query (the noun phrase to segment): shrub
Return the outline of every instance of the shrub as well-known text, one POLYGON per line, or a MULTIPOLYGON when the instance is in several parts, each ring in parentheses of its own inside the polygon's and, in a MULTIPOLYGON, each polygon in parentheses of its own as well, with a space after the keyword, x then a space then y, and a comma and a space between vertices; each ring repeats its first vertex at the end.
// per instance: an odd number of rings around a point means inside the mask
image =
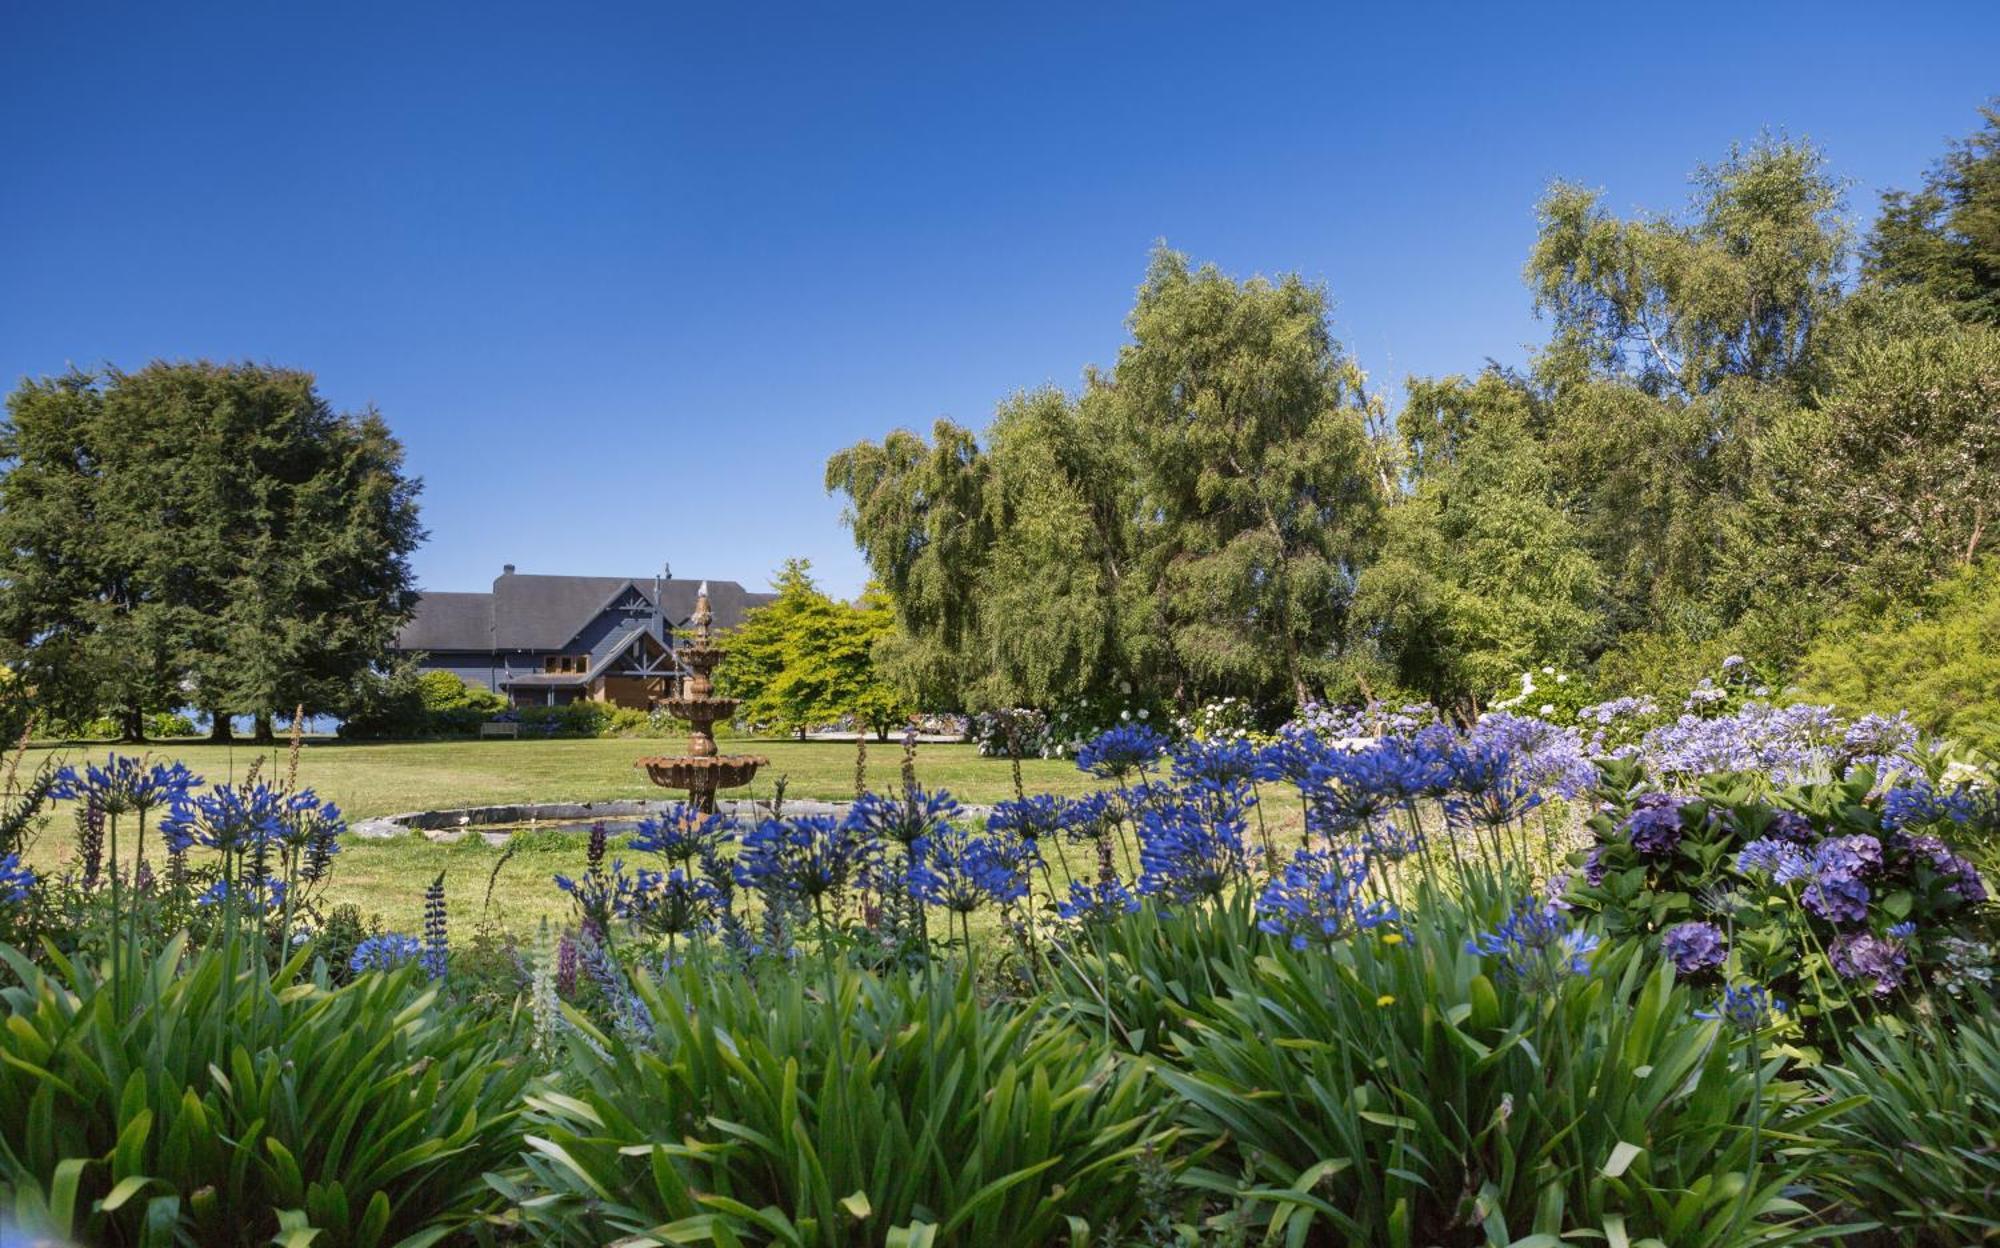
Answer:
MULTIPOLYGON (((1360 936, 1323 954, 1280 949, 1248 970, 1230 970, 1228 991, 1207 1004, 1160 1074, 1184 1100, 1183 1122, 1219 1151, 1186 1181, 1253 1203, 1274 1242, 1364 1245, 1553 1243, 1583 1238, 1718 1246, 1803 1239, 1801 1197, 1816 1178, 1816 1127, 1840 1106, 1789 1113, 1797 1088, 1765 1084, 1741 1037, 1697 1016, 1690 989, 1623 946, 1589 957, 1587 938, 1561 947, 1554 960, 1522 966, 1513 956, 1483 957, 1465 945, 1476 921, 1453 904, 1430 895, 1424 918, 1386 937, 1360 936)), ((1551 931, 1569 926, 1551 910, 1551 931)))
POLYGON ((468 684, 452 671, 422 671, 406 666, 363 682, 340 728, 341 736, 364 739, 403 738, 467 735, 475 733, 480 725, 507 711, 509 703, 503 695, 468 684))
POLYGON ((605 735, 615 709, 608 704, 583 700, 579 700, 561 705, 517 708, 513 713, 522 725, 524 736, 583 738, 605 735))
POLYGON ((1607 764, 1600 812, 1589 821, 1597 839, 1569 893, 1578 904, 1602 913, 1608 934, 1653 942, 1687 974, 1768 985, 1797 1004, 1804 1023, 1906 1007, 1927 986, 1952 983, 1951 951, 1987 926, 1986 887, 1974 867, 1947 842, 1990 836, 2000 813, 1992 792, 1907 775, 1893 787, 1878 790, 1873 766, 1858 766, 1845 779, 1779 788, 1743 776, 1710 776, 1692 796, 1658 791, 1635 762, 1607 764))
POLYGON ((761 981, 706 966, 685 968, 656 984, 642 977, 631 992, 644 1027, 602 1031, 570 1014, 582 1042, 571 1045, 576 1094, 534 1097, 526 1168, 498 1181, 537 1242, 595 1246, 621 1233, 671 1242, 962 1245, 1115 1242, 1140 1216, 1128 1169, 1147 1148, 1167 1143, 1151 1127, 1159 1097, 1140 1068, 1123 1066, 1069 1026, 1039 1023, 1033 1004, 981 1003, 969 978, 883 978, 842 970, 824 982, 810 969, 761 981))
POLYGON ((299 977, 310 948, 275 975, 243 968, 217 949, 190 953, 176 940, 121 989, 128 1018, 113 1004, 119 990, 92 962, 61 962, 46 972, 9 949, 0 953, 19 982, 0 994, 8 1022, 0 1034, 0 1120, 10 1125, 0 1156, 0 1208, 24 1227, 99 1245, 186 1242, 210 1245, 310 1242, 323 1248, 434 1243, 478 1212, 481 1173, 510 1161, 520 1142, 515 1122, 527 1071, 509 1064, 506 1027, 452 1016, 417 971, 366 976, 340 989, 299 977))
POLYGON ((1874 613, 1852 615, 1825 631, 1801 662, 1800 684, 1805 691, 1854 712, 1891 712, 1903 707, 1925 730, 1955 738, 1990 753, 2000 754, 2000 647, 1992 643, 2000 634, 2000 558, 1989 558, 1942 582, 1916 601, 1895 603, 1874 613))

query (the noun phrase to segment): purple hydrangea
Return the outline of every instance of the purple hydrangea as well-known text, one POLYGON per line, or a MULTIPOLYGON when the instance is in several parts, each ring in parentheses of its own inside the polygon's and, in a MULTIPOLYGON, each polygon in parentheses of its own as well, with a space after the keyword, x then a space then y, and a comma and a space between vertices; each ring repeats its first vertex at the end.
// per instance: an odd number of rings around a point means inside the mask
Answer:
POLYGON ((1594 846, 1586 855, 1582 868, 1582 874, 1586 884, 1592 887, 1601 887, 1605 879, 1604 846, 1594 846))
POLYGON ((1922 862, 1945 881, 1948 890, 1965 902, 1976 904, 1987 901, 1988 891, 1975 866, 1968 860, 1952 851, 1946 843, 1935 837, 1918 834, 1899 834, 1898 844, 1909 856, 1922 862))
POLYGON ((1886 997, 1896 992, 1908 967, 1908 955, 1901 942, 1864 932, 1845 935, 1835 939, 1827 950, 1835 971, 1845 978, 1860 981, 1877 997, 1886 997))
POLYGON ((1802 906, 1821 918, 1836 925, 1862 922, 1867 918, 1870 895, 1868 887, 1857 878, 1821 874, 1806 887, 1800 898, 1802 906))
POLYGON ((1640 797, 1638 807, 1623 821, 1622 828, 1636 852, 1649 857, 1661 857, 1671 853, 1680 842, 1682 835, 1679 798, 1671 794, 1655 793, 1640 797))
POLYGON ((1727 953, 1726 942, 1722 932, 1714 924, 1703 921, 1688 921, 1671 927, 1662 934, 1661 950, 1681 974, 1689 974, 1723 963, 1727 953))

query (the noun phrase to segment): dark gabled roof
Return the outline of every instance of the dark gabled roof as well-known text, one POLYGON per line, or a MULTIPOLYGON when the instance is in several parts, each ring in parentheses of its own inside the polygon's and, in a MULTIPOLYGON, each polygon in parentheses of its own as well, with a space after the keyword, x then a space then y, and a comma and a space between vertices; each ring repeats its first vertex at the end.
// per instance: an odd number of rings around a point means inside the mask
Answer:
POLYGON ((495 579, 493 591, 494 647, 503 650, 559 650, 600 613, 632 582, 626 578, 507 574, 495 579))
MULTIPOLYGON (((520 574, 509 572, 495 579, 491 593, 421 593, 413 618, 399 633, 395 648, 407 651, 459 651, 560 650, 630 587, 650 602, 657 583, 669 628, 679 628, 691 617, 700 581, 520 574)), ((770 601, 775 595, 749 592, 733 581, 711 581, 708 588, 716 628, 734 627, 748 608, 770 601)))
POLYGON ((395 644, 397 649, 431 651, 492 650, 492 597, 490 593, 438 592, 421 594, 413 618, 399 631, 395 644))

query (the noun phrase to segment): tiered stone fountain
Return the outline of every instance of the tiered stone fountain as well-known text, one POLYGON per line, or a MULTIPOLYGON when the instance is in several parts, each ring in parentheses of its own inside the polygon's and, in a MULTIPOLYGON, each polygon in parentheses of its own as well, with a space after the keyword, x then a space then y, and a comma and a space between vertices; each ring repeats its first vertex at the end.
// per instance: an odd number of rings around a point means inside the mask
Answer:
POLYGON ((706 581, 700 586, 692 619, 692 640, 676 650, 690 671, 680 695, 662 703, 670 713, 691 723, 687 755, 646 757, 636 761, 655 785, 688 792, 688 804, 705 813, 714 812, 717 791, 747 785, 768 758, 748 755, 719 755, 711 725, 732 715, 739 701, 713 695, 712 673, 726 652, 711 639, 712 618, 706 581))

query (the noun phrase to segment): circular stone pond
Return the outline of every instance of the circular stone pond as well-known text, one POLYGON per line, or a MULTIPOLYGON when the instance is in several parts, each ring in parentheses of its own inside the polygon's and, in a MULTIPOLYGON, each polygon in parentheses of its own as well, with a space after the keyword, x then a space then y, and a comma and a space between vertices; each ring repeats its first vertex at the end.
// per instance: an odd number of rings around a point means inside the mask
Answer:
MULTIPOLYGON (((454 842, 474 834, 497 846, 518 832, 556 830, 584 834, 601 822, 612 835, 634 831, 641 820, 661 816, 681 803, 671 800, 608 800, 592 802, 510 804, 400 813, 356 821, 349 828, 354 835, 367 839, 388 839, 417 834, 436 842, 454 842)), ((755 820, 769 817, 773 806, 769 799, 725 799, 717 802, 718 813, 737 819, 755 820)), ((783 808, 786 815, 844 815, 852 802, 787 798, 783 808)), ((982 806, 965 806, 966 815, 983 818, 989 808, 982 806)))

